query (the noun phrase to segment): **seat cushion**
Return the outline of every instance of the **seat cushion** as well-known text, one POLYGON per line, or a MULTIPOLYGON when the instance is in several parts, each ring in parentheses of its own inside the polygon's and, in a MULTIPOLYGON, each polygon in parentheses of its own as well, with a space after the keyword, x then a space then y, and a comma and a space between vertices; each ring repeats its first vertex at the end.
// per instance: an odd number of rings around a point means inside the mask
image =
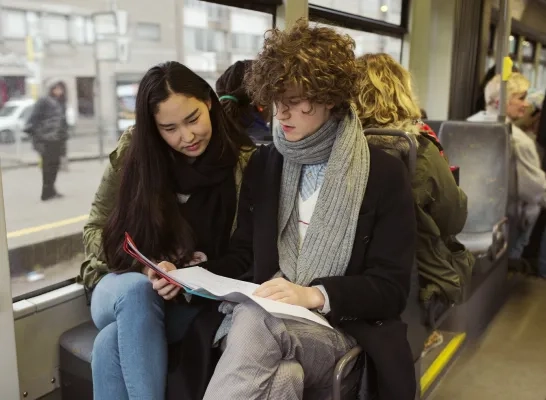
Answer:
POLYGON ((98 333, 97 327, 90 321, 65 332, 60 338, 60 347, 59 351, 61 382, 63 386, 63 390, 68 389, 75 385, 79 387, 85 382, 92 382, 91 358, 94 341, 98 333))
POLYGON ((483 233, 462 233, 457 236, 457 239, 470 251, 475 254, 487 253, 493 242, 493 232, 485 232, 483 233))
POLYGON ((98 333, 98 330, 91 320, 66 332, 60 337, 60 346, 70 353, 84 361, 90 363, 94 340, 98 333))

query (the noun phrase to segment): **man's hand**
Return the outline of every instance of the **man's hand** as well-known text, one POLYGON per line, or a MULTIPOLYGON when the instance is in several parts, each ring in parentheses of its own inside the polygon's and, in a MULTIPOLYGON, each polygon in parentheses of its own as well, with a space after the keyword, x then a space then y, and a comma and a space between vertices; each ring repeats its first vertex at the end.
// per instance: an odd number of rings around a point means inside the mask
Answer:
MULTIPOLYGON (((182 288, 168 282, 165 278, 161 278, 153 269, 148 268, 147 271, 148 278, 152 283, 153 289, 157 291, 160 296, 166 300, 170 300, 176 297, 182 288)), ((164 261, 160 263, 159 262, 158 267, 162 269, 163 271, 168 272, 176 269, 176 265, 166 261, 164 261)))
POLYGON ((301 286, 290 282, 283 278, 276 278, 262 284, 253 294, 257 296, 294 305, 298 305, 310 309, 318 309, 323 307, 325 300, 323 294, 318 288, 301 286))

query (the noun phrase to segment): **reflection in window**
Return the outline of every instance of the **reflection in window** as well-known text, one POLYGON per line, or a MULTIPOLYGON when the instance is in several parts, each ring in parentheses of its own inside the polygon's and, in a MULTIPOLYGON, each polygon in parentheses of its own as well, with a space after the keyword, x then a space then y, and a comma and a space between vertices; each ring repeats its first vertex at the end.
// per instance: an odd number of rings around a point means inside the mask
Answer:
POLYGON ((23 39, 27 36, 27 31, 26 14, 24 11, 8 9, 3 9, 1 15, 2 15, 1 24, 2 33, 4 38, 11 39, 23 39))
POLYGON ((316 5, 325 7, 369 18, 384 21, 392 24, 399 25, 401 24, 402 5, 403 0, 311 0, 310 3, 316 5))
POLYGON ((320 25, 327 26, 335 29, 340 33, 350 35, 355 41, 356 46, 355 51, 356 58, 368 53, 386 53, 392 56, 395 60, 400 61, 401 59, 402 43, 401 39, 372 33, 354 30, 336 26, 321 24, 317 24, 320 25))
POLYGON ((68 18, 64 15, 56 14, 45 14, 42 18, 42 26, 45 37, 48 40, 54 42, 67 42, 69 38, 68 18))

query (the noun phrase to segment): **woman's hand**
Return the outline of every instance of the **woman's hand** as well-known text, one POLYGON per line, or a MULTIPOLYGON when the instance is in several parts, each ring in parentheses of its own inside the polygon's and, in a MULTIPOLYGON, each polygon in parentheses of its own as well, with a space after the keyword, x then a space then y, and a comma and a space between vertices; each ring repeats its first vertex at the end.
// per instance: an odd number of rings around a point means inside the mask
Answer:
MULTIPOLYGON (((179 293, 181 289, 180 287, 170 283, 165 278, 161 278, 153 269, 146 267, 142 270, 148 277, 154 288, 158 293, 161 296, 166 300, 170 300, 176 297, 179 293)), ((193 255, 192 260, 184 265, 185 267, 198 264, 207 261, 207 256, 201 252, 194 252, 193 255)), ((166 261, 164 261, 158 264, 158 267, 167 272, 177 269, 175 265, 166 261)))
MULTIPOLYGON (((180 287, 170 283, 164 278, 162 278, 152 269, 148 268, 147 272, 148 278, 152 283, 153 289, 157 291, 160 296, 166 300, 170 300, 176 297, 180 291, 180 287)), ((166 261, 164 261, 160 263, 159 262, 158 267, 162 269, 163 271, 168 272, 176 269, 176 265, 166 261)))
POLYGON ((259 286, 253 294, 257 296, 294 305, 298 305, 310 309, 318 309, 324 306, 325 299, 321 291, 315 287, 305 287, 290 282, 283 278, 277 278, 266 282, 259 286))
POLYGON ((205 253, 197 251, 199 252, 193 252, 192 260, 185 264, 184 263, 184 267, 187 267, 197 265, 204 262, 208 260, 208 259, 205 253))

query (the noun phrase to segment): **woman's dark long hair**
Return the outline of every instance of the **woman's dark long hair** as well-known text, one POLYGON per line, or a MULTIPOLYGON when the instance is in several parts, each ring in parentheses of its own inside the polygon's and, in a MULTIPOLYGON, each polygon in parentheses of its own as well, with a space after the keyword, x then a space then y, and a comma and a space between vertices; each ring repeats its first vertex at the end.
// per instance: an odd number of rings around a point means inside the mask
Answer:
POLYGON ((110 270, 118 272, 140 271, 140 267, 123 251, 124 232, 128 232, 134 240, 140 251, 148 257, 159 261, 166 260, 177 263, 190 261, 194 250, 194 240, 191 228, 182 214, 177 201, 175 185, 170 173, 169 164, 174 151, 162 138, 156 125, 155 116, 161 103, 165 101, 174 93, 193 97, 203 102, 211 101, 210 115, 213 135, 219 135, 223 151, 229 151, 238 156, 241 148, 254 145, 248 136, 236 128, 226 114, 209 84, 192 71, 178 62, 170 61, 151 68, 141 80, 136 99, 136 120, 132 135, 131 142, 123 161, 119 194, 114 207, 103 230, 103 250, 110 270))
POLYGON ((216 91, 219 97, 226 96, 233 96, 237 100, 229 99, 222 99, 221 103, 229 117, 240 127, 238 128, 244 130, 251 126, 254 120, 254 116, 255 108, 252 104, 251 99, 246 90, 244 84, 245 73, 251 68, 252 60, 245 60, 236 62, 227 69, 218 79, 216 83, 216 91))

